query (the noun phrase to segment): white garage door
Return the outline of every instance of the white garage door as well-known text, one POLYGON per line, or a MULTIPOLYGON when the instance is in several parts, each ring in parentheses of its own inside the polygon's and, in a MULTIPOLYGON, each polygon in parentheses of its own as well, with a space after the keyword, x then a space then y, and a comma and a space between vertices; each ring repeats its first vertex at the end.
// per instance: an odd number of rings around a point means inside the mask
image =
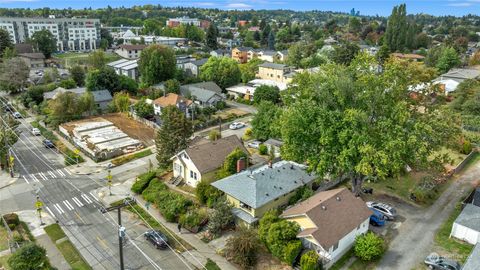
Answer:
POLYGON ((471 244, 476 244, 478 240, 478 232, 471 229, 467 229, 465 236, 465 241, 466 241, 471 244))

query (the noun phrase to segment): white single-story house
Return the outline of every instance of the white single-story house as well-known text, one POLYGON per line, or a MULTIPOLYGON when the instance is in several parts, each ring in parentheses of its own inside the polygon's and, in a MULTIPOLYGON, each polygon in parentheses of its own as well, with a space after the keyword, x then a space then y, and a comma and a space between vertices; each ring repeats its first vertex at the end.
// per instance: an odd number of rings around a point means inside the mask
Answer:
POLYGON ((472 204, 466 204, 464 208, 453 224, 450 236, 469 243, 474 245, 480 242, 480 207, 472 204))

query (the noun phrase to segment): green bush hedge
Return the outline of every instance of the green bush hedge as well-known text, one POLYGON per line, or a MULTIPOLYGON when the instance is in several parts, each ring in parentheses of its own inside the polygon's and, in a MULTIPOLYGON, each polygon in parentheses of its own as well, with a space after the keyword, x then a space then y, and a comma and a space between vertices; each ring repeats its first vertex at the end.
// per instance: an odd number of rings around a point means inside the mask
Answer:
POLYGON ((283 251, 284 253, 283 257, 283 261, 289 264, 289 265, 293 265, 293 262, 294 264, 296 258, 299 254, 302 249, 302 244, 300 240, 293 240, 289 242, 288 242, 283 251))
POLYGON ((266 155, 268 153, 268 149, 266 145, 262 144, 259 146, 259 154, 262 155, 266 155))
POLYGON ((163 217, 169 222, 177 222, 180 215, 186 213, 188 207, 194 203, 192 201, 177 193, 171 192, 166 190, 159 192, 155 199, 155 203, 163 217))
POLYGON ((145 200, 151 203, 154 203, 157 196, 160 191, 168 190, 168 186, 166 184, 155 178, 151 180, 148 186, 144 191, 143 189, 142 195, 145 200))
POLYGON ((156 177, 156 173, 155 171, 151 171, 138 176, 138 177, 135 183, 132 185, 131 190, 134 192, 138 194, 141 194, 149 185, 151 180, 156 177))
POLYGON ((300 266, 301 270, 316 270, 320 269, 319 259, 319 255, 314 250, 310 250, 302 255, 300 261, 300 266))
POLYGON ((355 255, 359 258, 364 261, 370 261, 378 259, 381 257, 385 250, 385 244, 383 238, 377 235, 372 232, 368 232, 367 234, 358 236, 355 242, 354 247, 355 255))

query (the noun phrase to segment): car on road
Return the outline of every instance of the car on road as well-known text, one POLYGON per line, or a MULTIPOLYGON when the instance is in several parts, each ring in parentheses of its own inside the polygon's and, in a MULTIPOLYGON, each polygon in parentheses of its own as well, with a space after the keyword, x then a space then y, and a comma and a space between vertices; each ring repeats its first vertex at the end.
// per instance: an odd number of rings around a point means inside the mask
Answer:
POLYGON ((18 112, 14 112, 13 111, 12 116, 17 119, 22 118, 22 115, 18 112))
POLYGON ((47 148, 54 148, 55 146, 53 142, 47 139, 43 140, 43 145, 47 148))
POLYGON ((367 207, 373 210, 376 210, 383 214, 388 220, 393 220, 396 218, 397 214, 396 209, 389 205, 385 203, 369 201, 367 202, 366 203, 367 207))
POLYGON ((165 249, 167 248, 168 238, 162 233, 158 231, 154 230, 150 230, 144 233, 144 235, 146 240, 150 242, 158 249, 165 249))
POLYGON ((245 127, 245 123, 241 122, 233 122, 233 123, 229 125, 229 128, 233 130, 240 129, 244 127, 245 127))
POLYGON ((370 217, 370 224, 372 224, 374 226, 381 227, 385 225, 385 217, 383 214, 376 210, 372 210, 373 212, 373 213, 370 217))
POLYGON ((41 133, 39 129, 37 128, 32 128, 31 133, 33 134, 31 135, 37 136, 41 135, 41 133))
POLYGON ((440 256, 436 253, 432 253, 426 257, 424 262, 430 269, 447 270, 459 270, 461 269, 461 265, 456 261, 440 256))
POLYGON ((247 144, 247 146, 251 148, 258 149, 260 147, 261 143, 262 142, 258 141, 254 140, 256 141, 252 141, 247 144))

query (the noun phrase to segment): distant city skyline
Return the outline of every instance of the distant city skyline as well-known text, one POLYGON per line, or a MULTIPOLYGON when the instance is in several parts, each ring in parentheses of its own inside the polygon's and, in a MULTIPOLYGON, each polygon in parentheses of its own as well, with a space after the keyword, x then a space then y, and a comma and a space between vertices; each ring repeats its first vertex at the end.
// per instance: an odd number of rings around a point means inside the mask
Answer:
POLYGON ((183 0, 161 1, 129 0, 97 0, 93 1, 73 0, 66 0, 62 1, 54 0, 0 0, 0 8, 32 8, 32 9, 45 7, 56 8, 66 8, 81 9, 90 7, 95 8, 101 8, 109 5, 113 7, 123 6, 128 7, 135 5, 156 4, 173 7, 180 6, 191 7, 228 9, 288 9, 300 11, 313 10, 348 12, 353 8, 360 11, 360 15, 375 15, 388 16, 391 12, 393 6, 403 3, 407 3, 407 12, 410 14, 425 13, 438 16, 445 15, 449 15, 460 16, 468 14, 480 15, 480 0, 428 0, 406 1, 382 0, 353 0, 347 1, 325 0, 241 0, 236 1, 230 0, 183 0))

